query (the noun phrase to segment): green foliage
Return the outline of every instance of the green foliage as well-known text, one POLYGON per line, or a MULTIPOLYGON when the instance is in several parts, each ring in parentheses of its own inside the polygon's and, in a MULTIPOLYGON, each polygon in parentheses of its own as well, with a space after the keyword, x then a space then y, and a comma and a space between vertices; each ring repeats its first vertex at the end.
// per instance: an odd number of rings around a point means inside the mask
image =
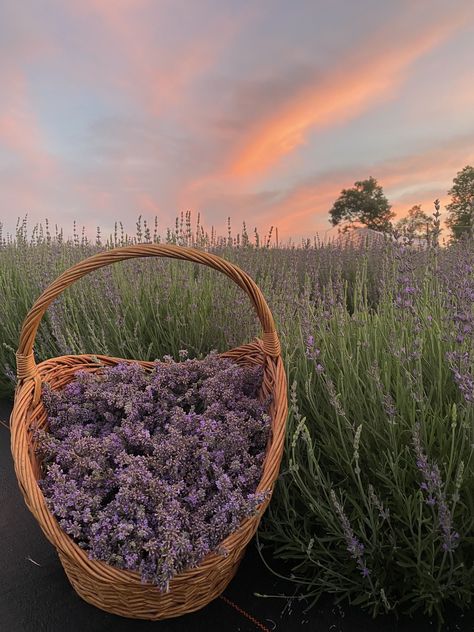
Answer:
POLYGON ((260 532, 264 558, 281 557, 291 564, 291 579, 315 600, 328 591, 376 614, 392 610, 409 613, 419 610, 442 617, 443 606, 448 600, 462 606, 471 602, 474 591, 474 343, 472 324, 474 317, 474 244, 466 242, 446 252, 432 249, 424 254, 395 245, 381 256, 381 291, 376 310, 370 308, 366 299, 368 265, 361 252, 356 282, 350 287, 335 275, 333 285, 352 295, 353 313, 349 313, 343 301, 324 299, 301 310, 286 345, 292 352, 287 365, 292 386, 288 433, 281 475, 260 532), (452 368, 449 359, 457 348, 466 362, 464 371, 452 368), (451 287, 464 274, 463 290, 451 287))
POLYGON ((474 234, 474 167, 468 165, 458 172, 453 181, 453 186, 448 192, 452 199, 451 203, 446 206, 449 216, 446 223, 451 230, 454 239, 457 240, 464 234, 474 234))
MULTIPOLYGON (((282 557, 292 565, 293 581, 315 599, 328 592, 378 614, 389 610, 411 612, 417 609, 442 614, 445 603, 470 604, 474 590, 474 242, 464 239, 446 249, 437 248, 435 238, 427 251, 413 250, 398 243, 344 248, 331 244, 304 243, 304 248, 271 248, 267 237, 250 244, 249 236, 219 240, 201 229, 191 232, 188 218, 167 234, 166 241, 212 250, 246 270, 260 286, 276 319, 289 379, 291 403, 285 453, 280 477, 260 532, 266 557, 282 557)), ((255 315, 244 292, 228 279, 203 266, 162 259, 139 259, 109 266, 86 277, 64 292, 48 309, 35 344, 36 361, 68 353, 102 353, 124 358, 153 359, 168 354, 178 358, 180 349, 188 348, 191 357, 201 357, 213 349, 222 351, 246 342, 260 333, 255 315)), ((21 322, 38 295, 65 268, 105 247, 77 239, 71 243, 46 234, 30 243, 21 230, 13 242, 0 241, 0 359, 2 392, 12 394, 14 362, 21 322)), ((138 226, 135 242, 160 240, 138 226)), ((128 236, 108 241, 106 247, 126 245, 128 236)), ((439 203, 433 225, 439 231, 439 203)))
POLYGON ((391 225, 390 221, 394 216, 389 203, 383 192, 382 188, 372 176, 368 179, 355 182, 353 188, 349 189, 343 189, 339 197, 334 204, 330 211, 331 221, 334 227, 342 222, 348 222, 347 227, 357 222, 371 229, 386 232, 390 230, 391 225))
POLYGON ((434 229, 433 224, 434 220, 433 216, 428 215, 422 210, 421 205, 415 205, 408 210, 407 216, 395 223, 395 229, 405 234, 420 238, 430 238, 434 229))

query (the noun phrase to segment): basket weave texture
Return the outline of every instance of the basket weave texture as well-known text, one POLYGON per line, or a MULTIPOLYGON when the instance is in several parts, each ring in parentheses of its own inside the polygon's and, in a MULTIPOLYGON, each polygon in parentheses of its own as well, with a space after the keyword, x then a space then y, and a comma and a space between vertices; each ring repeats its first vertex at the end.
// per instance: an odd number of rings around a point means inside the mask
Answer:
POLYGON ((181 573, 171 580, 169 592, 162 593, 152 584, 142 583, 139 573, 119 569, 102 562, 89 559, 86 553, 60 527, 56 519, 49 510, 37 482, 42 476, 42 467, 35 453, 31 425, 47 426, 47 414, 41 399, 41 383, 46 382, 54 389, 60 389, 73 379, 77 370, 95 371, 122 362, 136 362, 150 370, 155 363, 100 355, 70 355, 52 358, 36 364, 33 352, 34 341, 41 319, 51 302, 67 287, 90 272, 113 263, 132 258, 158 256, 184 260, 206 265, 225 274, 247 293, 258 315, 263 331, 261 337, 222 354, 243 365, 263 365, 264 376, 260 397, 273 396, 270 408, 271 430, 258 491, 273 490, 280 466, 284 444, 287 413, 287 384, 280 346, 272 314, 258 286, 243 270, 215 255, 190 248, 169 245, 141 244, 106 251, 85 259, 60 275, 38 298, 24 320, 17 353, 17 384, 11 419, 11 447, 18 482, 26 503, 47 538, 55 547, 68 578, 77 593, 86 601, 105 611, 130 618, 157 620, 179 616, 202 608, 223 592, 235 574, 249 542, 255 533, 261 518, 271 498, 271 493, 259 507, 257 514, 244 520, 236 531, 220 543, 229 553, 225 556, 216 552, 208 554, 199 565, 181 573))

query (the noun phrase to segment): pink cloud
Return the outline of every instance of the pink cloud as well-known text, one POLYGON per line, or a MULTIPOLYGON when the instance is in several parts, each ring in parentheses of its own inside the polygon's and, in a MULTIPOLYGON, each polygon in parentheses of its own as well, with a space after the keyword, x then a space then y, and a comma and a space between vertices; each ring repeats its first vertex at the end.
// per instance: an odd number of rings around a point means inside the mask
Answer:
POLYGON ((239 31, 248 18, 245 10, 239 19, 232 19, 223 13, 210 17, 206 28, 188 38, 176 28, 176 20, 181 13, 183 22, 189 20, 193 13, 199 12, 198 6, 182 5, 163 1, 141 0, 121 0, 112 3, 101 0, 87 0, 71 8, 80 18, 86 20, 93 14, 100 19, 100 28, 95 29, 89 36, 89 46, 94 49, 98 64, 97 68, 89 66, 76 70, 86 82, 88 73, 92 73, 93 81, 108 84, 126 100, 135 103, 144 113, 156 117, 173 107, 179 110, 189 90, 219 59, 219 54, 239 31))
POLYGON ((8 71, 4 70, 0 75, 0 81, 9 87, 8 93, 4 95, 0 107, 0 147, 4 147, 38 175, 46 177, 54 174, 54 160, 45 148, 45 139, 36 117, 29 104, 29 98, 27 84, 23 73, 16 69, 9 69, 8 71))

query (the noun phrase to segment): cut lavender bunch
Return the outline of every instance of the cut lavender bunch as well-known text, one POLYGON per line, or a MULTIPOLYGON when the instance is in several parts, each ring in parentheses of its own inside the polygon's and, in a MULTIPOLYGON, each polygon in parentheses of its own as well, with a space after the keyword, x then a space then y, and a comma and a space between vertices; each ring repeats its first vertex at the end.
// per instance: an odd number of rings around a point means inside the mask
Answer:
POLYGON ((257 399, 263 376, 262 367, 243 367, 212 352, 203 360, 168 361, 158 364, 149 372, 136 363, 121 363, 94 373, 78 371, 73 380, 60 391, 54 391, 46 385, 43 389, 43 401, 48 414, 49 428, 35 431, 37 450, 43 461, 44 476, 39 482, 49 508, 61 526, 92 559, 98 559, 120 568, 139 572, 143 581, 155 583, 160 590, 168 590, 170 581, 177 573, 197 565, 248 517, 254 514, 267 493, 255 493, 260 480, 270 426, 267 403, 257 399))

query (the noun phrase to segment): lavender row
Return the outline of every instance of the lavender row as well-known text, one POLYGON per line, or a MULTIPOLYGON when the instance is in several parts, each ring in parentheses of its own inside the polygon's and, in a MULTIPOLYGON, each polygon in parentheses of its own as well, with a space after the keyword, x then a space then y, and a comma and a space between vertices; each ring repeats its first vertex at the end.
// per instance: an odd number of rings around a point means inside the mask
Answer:
MULTIPOLYGON (((274 248, 194 242, 234 262, 252 275, 263 291, 277 322, 290 384, 294 386, 285 454, 280 479, 259 536, 265 543, 267 563, 276 554, 293 561, 292 580, 314 600, 325 591, 355 601, 372 612, 423 610, 441 615, 447 602, 468 605, 474 593, 474 455, 474 243, 468 237, 447 248, 434 245, 421 251, 401 242, 348 245, 307 243, 298 248, 274 248)), ((259 335, 258 321, 244 293, 227 279, 204 267, 163 260, 138 260, 112 266, 81 281, 50 307, 35 348, 38 359, 69 353, 91 352, 151 360, 168 352, 176 359, 184 346, 193 357, 202 357, 211 349, 226 350, 259 335)), ((59 243, 20 241, 0 248, 2 294, 7 298, 0 305, 1 336, 8 347, 0 347, 1 361, 7 374, 12 372, 21 319, 41 289, 67 266, 104 246, 59 243)), ((3 387, 11 390, 13 383, 4 378, 3 387)))

